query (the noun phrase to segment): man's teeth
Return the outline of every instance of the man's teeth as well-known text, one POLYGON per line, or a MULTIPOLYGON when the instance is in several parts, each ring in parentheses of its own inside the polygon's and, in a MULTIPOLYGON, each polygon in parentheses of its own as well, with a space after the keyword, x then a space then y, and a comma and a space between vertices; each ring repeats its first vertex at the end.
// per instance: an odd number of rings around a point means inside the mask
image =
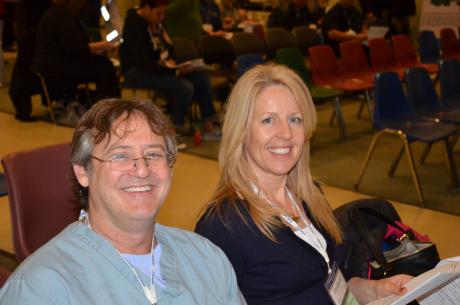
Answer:
POLYGON ((153 188, 150 186, 140 186, 138 187, 132 187, 124 188, 123 190, 127 192, 146 192, 151 190, 153 188))
POLYGON ((269 148, 269 151, 276 154, 286 154, 290 152, 290 148, 269 148))

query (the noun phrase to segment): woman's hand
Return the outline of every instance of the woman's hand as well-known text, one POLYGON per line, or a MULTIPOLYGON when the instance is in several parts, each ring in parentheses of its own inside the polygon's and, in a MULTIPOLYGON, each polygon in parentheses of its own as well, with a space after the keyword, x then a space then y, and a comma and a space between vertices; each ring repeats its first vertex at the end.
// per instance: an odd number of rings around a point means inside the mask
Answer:
POLYGON ((372 299, 378 299, 391 294, 398 295, 402 295, 407 292, 407 288, 403 286, 414 277, 404 274, 400 274, 391 277, 379 280, 375 280, 375 297, 372 299))
POLYGON ((408 290, 403 286, 414 277, 404 274, 400 274, 387 278, 379 280, 371 280, 354 277, 348 281, 348 285, 353 294, 357 300, 361 304, 366 304, 370 302, 392 294, 397 295, 401 295, 405 294, 408 290))

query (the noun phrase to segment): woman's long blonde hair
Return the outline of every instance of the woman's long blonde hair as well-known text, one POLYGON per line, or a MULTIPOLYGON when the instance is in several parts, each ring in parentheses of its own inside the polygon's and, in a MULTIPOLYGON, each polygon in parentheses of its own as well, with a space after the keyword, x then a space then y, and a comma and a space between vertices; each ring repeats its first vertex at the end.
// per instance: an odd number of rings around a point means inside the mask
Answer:
POLYGON ((235 85, 229 97, 223 124, 223 134, 219 154, 219 164, 221 168, 221 175, 220 180, 213 196, 209 203, 209 214, 223 215, 223 210, 233 209, 245 219, 242 213, 241 198, 243 198, 247 208, 254 222, 264 235, 275 241, 274 231, 282 225, 278 217, 279 211, 271 207, 252 191, 251 184, 257 182, 257 177, 250 171, 244 150, 244 142, 248 135, 249 123, 252 118, 257 97, 266 88, 274 85, 287 87, 293 95, 302 114, 306 135, 306 140, 299 160, 288 176, 287 187, 296 194, 298 198, 307 203, 312 218, 319 225, 337 242, 341 242, 341 234, 335 218, 329 205, 313 182, 309 167, 309 141, 314 131, 316 124, 316 111, 310 93, 301 78, 294 72, 285 66, 269 64, 256 66, 244 74, 235 85))

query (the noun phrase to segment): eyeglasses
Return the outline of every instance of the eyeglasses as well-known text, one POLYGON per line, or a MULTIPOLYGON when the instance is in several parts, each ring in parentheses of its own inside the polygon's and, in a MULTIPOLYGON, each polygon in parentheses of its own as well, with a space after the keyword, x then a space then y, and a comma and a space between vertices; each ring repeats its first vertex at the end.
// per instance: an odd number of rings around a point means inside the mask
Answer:
POLYGON ((91 155, 91 158, 96 160, 102 163, 107 163, 111 169, 118 171, 128 171, 134 168, 137 168, 137 161, 143 159, 146 167, 150 167, 155 168, 166 166, 172 168, 175 161, 175 156, 169 153, 165 154, 154 153, 150 153, 146 155, 141 157, 135 158, 128 154, 123 154, 115 154, 108 159, 102 159, 95 156, 91 155))

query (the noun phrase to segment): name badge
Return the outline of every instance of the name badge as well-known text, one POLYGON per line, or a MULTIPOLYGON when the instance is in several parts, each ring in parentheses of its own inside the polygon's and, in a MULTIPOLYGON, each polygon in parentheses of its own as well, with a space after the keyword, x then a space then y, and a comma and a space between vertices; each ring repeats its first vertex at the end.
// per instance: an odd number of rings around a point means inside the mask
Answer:
POLYGON ((328 276, 324 285, 330 296, 334 304, 335 305, 359 305, 358 301, 355 298, 348 287, 345 279, 337 264, 334 261, 331 271, 328 276))

